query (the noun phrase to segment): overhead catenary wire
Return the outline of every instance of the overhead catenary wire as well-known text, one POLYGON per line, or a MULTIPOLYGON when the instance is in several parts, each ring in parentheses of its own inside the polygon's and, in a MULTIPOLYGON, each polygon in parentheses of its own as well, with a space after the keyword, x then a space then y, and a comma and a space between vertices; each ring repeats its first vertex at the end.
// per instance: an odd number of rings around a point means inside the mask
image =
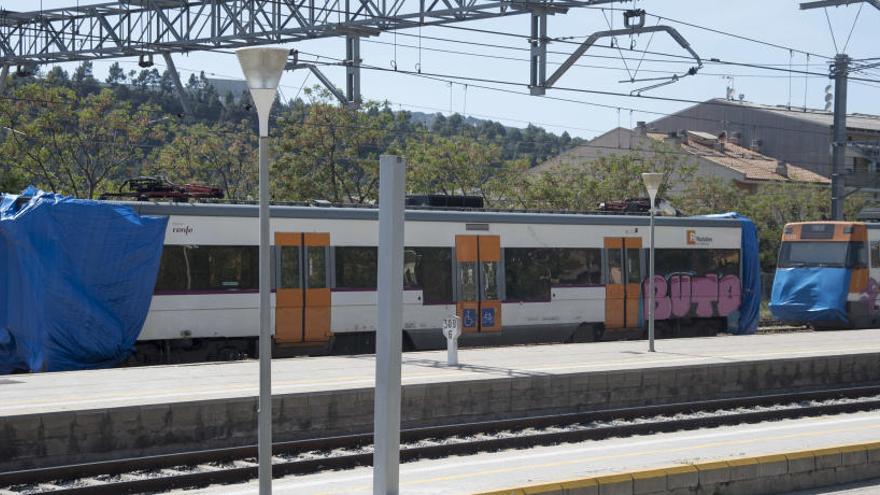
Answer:
MULTIPOLYGON (((522 95, 530 95, 526 92, 513 92, 496 87, 482 85, 478 83, 495 84, 506 86, 514 86, 527 87, 526 83, 521 82, 448 74, 423 72, 419 73, 403 70, 397 70, 392 72, 413 76, 432 78, 445 83, 460 81, 467 81, 470 86, 522 95)), ((583 88, 553 87, 558 90, 570 92, 629 98, 654 100, 681 103, 715 105, 728 105, 728 102, 723 103, 682 98, 668 97, 649 95, 633 95, 626 93, 583 88)), ((562 101, 571 101, 593 106, 615 110, 619 108, 631 109, 618 105, 562 99, 562 101)), ((674 115, 675 113, 655 111, 633 108, 635 112, 668 116, 674 115)), ((825 136, 826 132, 813 132, 800 129, 775 127, 763 127, 794 132, 808 132, 825 136)), ((361 68, 369 70, 386 72, 389 70, 382 67, 362 64, 361 68)), ((316 55, 325 59, 341 61, 341 59, 304 52, 309 55, 316 55)), ((546 99, 559 99, 558 97, 541 96, 546 99)), ((741 123, 744 125, 755 126, 750 123, 741 123)), ((326 65, 337 65, 337 63, 329 63, 326 65)))

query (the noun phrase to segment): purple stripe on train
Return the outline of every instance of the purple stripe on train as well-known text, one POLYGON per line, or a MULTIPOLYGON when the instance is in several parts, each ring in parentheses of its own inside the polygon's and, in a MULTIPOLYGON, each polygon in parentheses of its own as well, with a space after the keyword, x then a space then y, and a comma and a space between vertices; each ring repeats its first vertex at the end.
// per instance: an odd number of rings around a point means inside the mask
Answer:
MULTIPOLYGON (((677 273, 669 275, 655 275, 655 320, 684 317, 724 317, 739 309, 741 302, 741 281, 737 275, 727 275, 720 277, 716 274, 697 276, 690 274, 677 273)), ((648 300, 649 279, 643 282, 644 303, 647 308, 648 300)))

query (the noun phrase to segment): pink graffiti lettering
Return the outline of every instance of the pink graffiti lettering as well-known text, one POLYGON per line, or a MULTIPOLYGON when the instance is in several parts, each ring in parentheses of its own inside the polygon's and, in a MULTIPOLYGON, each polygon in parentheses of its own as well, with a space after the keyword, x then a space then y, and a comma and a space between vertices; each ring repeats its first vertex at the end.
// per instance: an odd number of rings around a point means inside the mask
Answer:
POLYGON ((690 312, 692 289, 692 278, 688 275, 673 276, 669 281, 670 289, 670 295, 672 302, 672 314, 678 317, 686 316, 690 312))
MULTIPOLYGON (((715 274, 709 274, 698 278, 687 274, 675 274, 668 277, 660 275, 655 275, 655 318, 659 320, 689 316, 703 317, 726 316, 739 308, 741 301, 741 281, 736 275, 726 275, 720 278, 715 274)), ((643 282, 644 308, 649 304, 648 296, 649 284, 647 279, 643 282)))

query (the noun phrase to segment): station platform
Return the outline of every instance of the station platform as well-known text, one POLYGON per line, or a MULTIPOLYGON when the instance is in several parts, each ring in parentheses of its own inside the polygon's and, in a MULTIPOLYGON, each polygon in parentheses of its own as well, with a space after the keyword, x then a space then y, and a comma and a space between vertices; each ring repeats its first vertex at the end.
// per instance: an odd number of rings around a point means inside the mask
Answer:
MULTIPOLYGON (((723 488, 714 493, 786 493, 786 475, 792 472, 825 477, 823 485, 832 485, 869 477, 880 470, 880 442, 861 450, 861 457, 837 455, 838 460, 819 459, 818 455, 832 453, 824 449, 856 450, 851 447, 880 441, 880 417, 874 412, 774 422, 602 440, 405 463, 400 466, 400 493, 405 494, 432 495, 478 494, 482 495, 593 494, 609 493, 631 495, 670 493, 713 493, 705 487, 720 480, 723 488), (669 473, 663 480, 663 488, 658 487, 654 476, 659 471, 669 473), (696 491, 692 488, 699 479, 705 491, 696 491), (752 482, 738 488, 729 481, 752 482), (564 483, 570 486, 567 490, 553 490, 564 483)), ((372 493, 372 467, 343 471, 331 471, 305 476, 289 476, 274 480, 272 493, 314 495, 366 495, 372 493)), ((257 492, 256 480, 240 485, 218 485, 184 493, 239 495, 249 495, 257 492)), ((869 493, 880 493, 879 479, 869 493)))
MULTIPOLYGON (((646 341, 525 346, 459 350, 460 366, 447 367, 445 351, 406 353, 403 358, 402 422, 405 428, 546 414, 554 414, 772 393, 783 393, 827 387, 880 384, 880 329, 658 340, 656 353, 648 353, 646 341)), ((258 363, 254 361, 230 362, 4 376, 0 385, 0 471, 202 449, 256 444, 256 397, 258 393, 258 363)), ((373 355, 281 359, 273 361, 273 430, 278 441, 372 431, 375 361, 373 355)))

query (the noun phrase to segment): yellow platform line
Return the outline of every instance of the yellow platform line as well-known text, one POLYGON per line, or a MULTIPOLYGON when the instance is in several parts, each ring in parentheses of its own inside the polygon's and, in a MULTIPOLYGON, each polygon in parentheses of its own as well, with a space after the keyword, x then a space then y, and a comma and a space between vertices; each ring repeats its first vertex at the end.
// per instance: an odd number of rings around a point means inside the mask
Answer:
POLYGON ((841 445, 834 447, 756 456, 741 457, 728 460, 676 465, 667 467, 580 478, 555 482, 513 487, 485 492, 478 492, 473 495, 561 495, 574 492, 578 489, 624 484, 630 484, 636 481, 648 483, 653 480, 667 479, 671 476, 675 476, 726 469, 736 469, 745 466, 754 466, 758 468, 763 465, 776 464, 785 462, 790 470, 789 462, 812 459, 814 467, 817 458, 831 458, 853 453, 865 453, 868 464, 872 462, 867 456, 874 451, 880 460, 880 442, 866 442, 862 443, 841 445))

